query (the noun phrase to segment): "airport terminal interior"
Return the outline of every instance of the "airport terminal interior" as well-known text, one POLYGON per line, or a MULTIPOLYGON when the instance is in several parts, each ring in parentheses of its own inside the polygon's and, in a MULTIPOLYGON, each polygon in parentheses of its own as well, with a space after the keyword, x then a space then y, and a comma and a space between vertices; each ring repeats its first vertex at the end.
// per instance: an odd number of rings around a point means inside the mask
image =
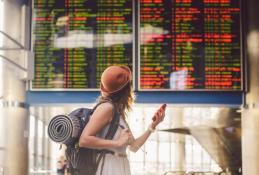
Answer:
MULTIPOLYGON (((73 111, 79 108, 93 109, 100 95, 101 73, 109 66, 126 66, 130 68, 132 78, 131 83, 135 97, 135 101, 126 119, 133 135, 137 137, 146 131, 150 132, 150 136, 143 146, 135 153, 127 149, 126 156, 129 161, 131 175, 259 175, 259 41, 259 0, 254 0, 0 0, 0 175, 72 175, 66 154, 66 144, 61 141, 56 141, 52 138, 50 123, 58 115, 68 116, 73 111), (164 119, 152 133, 149 127, 155 112, 163 104, 167 104, 164 119)), ((66 130, 58 125, 57 132, 66 130)))

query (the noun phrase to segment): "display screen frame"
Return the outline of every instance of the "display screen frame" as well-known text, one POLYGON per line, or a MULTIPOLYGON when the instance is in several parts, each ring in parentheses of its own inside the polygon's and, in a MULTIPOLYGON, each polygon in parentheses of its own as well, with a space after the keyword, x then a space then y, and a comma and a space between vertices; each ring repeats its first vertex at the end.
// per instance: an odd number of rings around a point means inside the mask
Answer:
MULTIPOLYGON (((133 89, 136 91, 163 91, 172 92, 177 91, 175 92, 182 91, 206 91, 210 92, 211 91, 230 92, 234 91, 235 92, 240 92, 245 90, 245 75, 244 71, 246 63, 245 57, 244 54, 244 37, 243 39, 244 33, 244 24, 242 24, 243 15, 244 7, 242 3, 244 1, 242 0, 239 1, 240 11, 239 19, 240 25, 240 67, 241 69, 240 74, 241 82, 240 80, 241 85, 241 89, 168 89, 145 89, 141 88, 140 80, 141 78, 141 74, 140 69, 141 61, 140 46, 141 48, 140 41, 140 1, 136 0, 132 0, 132 73, 133 79, 132 83, 133 85, 133 89)), ((32 91, 99 91, 99 88, 85 88, 81 89, 69 88, 34 88, 32 85, 32 81, 29 81, 29 90, 32 91)), ((34 41, 35 35, 33 34, 34 26, 33 17, 34 19, 34 0, 33 0, 31 4, 32 4, 31 27, 31 47, 33 51, 34 49, 34 41)))
POLYGON ((147 89, 141 88, 141 47, 140 40, 141 36, 140 29, 141 25, 140 18, 140 12, 141 8, 140 1, 137 2, 137 28, 136 30, 138 34, 137 40, 138 46, 137 44, 138 61, 137 76, 138 74, 137 85, 138 91, 143 92, 149 92, 153 91, 155 92, 159 91, 168 92, 243 92, 245 89, 245 77, 244 73, 245 65, 244 46, 244 27, 242 22, 243 16, 243 0, 239 0, 240 13, 239 18, 239 24, 240 28, 239 31, 240 35, 239 39, 240 45, 240 84, 240 89, 192 89, 165 89, 159 88, 147 89))
MULTIPOLYGON (((135 7, 135 0, 132 0, 132 5, 131 3, 132 11, 132 44, 131 42, 132 48, 132 71, 132 77, 133 79, 132 84, 133 90, 136 90, 136 85, 134 80, 136 79, 136 71, 135 73, 136 67, 136 61, 135 56, 136 58, 136 53, 135 40, 136 42, 135 35, 136 23, 135 18, 136 14, 135 7)), ((77 91, 94 91, 92 92, 100 91, 100 88, 96 87, 98 88, 37 88, 33 87, 33 80, 32 80, 28 82, 29 88, 29 90, 32 91, 54 91, 52 92, 58 91, 56 92, 65 91, 72 91, 70 92, 77 91)), ((34 19, 35 15, 34 8, 35 10, 34 3, 35 0, 32 0, 31 4, 32 8, 31 19, 31 50, 35 51, 34 50, 34 46, 35 36, 34 31, 35 23, 33 19, 34 19)), ((36 67, 36 64, 33 66, 36 67)))

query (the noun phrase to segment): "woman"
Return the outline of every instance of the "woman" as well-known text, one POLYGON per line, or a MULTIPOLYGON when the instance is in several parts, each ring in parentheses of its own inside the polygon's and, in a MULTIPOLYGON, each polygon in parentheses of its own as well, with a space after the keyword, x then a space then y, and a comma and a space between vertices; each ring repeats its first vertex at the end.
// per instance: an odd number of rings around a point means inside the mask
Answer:
POLYGON ((130 175, 130 171, 129 162, 126 155, 126 149, 128 146, 131 151, 136 152, 145 142, 150 135, 155 129, 158 124, 164 119, 165 113, 165 106, 157 110, 147 130, 139 137, 135 139, 132 134, 128 125, 126 121, 126 112, 131 110, 131 107, 134 100, 133 93, 131 85, 131 72, 129 68, 124 66, 109 66, 103 73, 101 77, 101 96, 99 99, 100 101, 109 99, 114 105, 116 109, 120 115, 120 119, 119 126, 112 140, 107 140, 103 139, 106 134, 113 116, 113 105, 110 103, 103 103, 97 107, 87 125, 84 129, 79 141, 79 146, 83 147, 99 149, 107 149, 112 151, 116 154, 106 154, 104 158, 100 163, 96 175, 130 175))

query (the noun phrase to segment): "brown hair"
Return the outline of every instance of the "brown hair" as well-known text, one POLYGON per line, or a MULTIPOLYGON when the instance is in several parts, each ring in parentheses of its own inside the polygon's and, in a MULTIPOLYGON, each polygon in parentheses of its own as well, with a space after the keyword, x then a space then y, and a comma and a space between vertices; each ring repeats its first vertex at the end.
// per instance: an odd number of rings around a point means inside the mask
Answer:
POLYGON ((132 106, 134 102, 135 98, 134 91, 133 93, 132 87, 130 81, 124 88, 119 91, 115 93, 110 94, 106 97, 102 97, 102 96, 99 97, 99 101, 106 100, 107 98, 111 100, 115 106, 118 112, 125 118, 127 115, 127 111, 131 111, 132 110, 132 106))

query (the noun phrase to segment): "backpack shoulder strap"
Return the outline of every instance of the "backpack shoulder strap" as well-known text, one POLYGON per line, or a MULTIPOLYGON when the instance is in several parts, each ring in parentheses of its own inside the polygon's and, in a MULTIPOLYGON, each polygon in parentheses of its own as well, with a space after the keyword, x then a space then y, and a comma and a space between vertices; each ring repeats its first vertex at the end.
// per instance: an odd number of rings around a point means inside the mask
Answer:
POLYGON ((115 108, 114 104, 112 104, 113 106, 113 116, 112 120, 110 124, 110 126, 107 133, 105 137, 105 139, 111 139, 109 140, 113 139, 114 136, 117 130, 119 125, 120 115, 116 109, 116 106, 115 108))
POLYGON ((118 128, 119 121, 120 119, 120 115, 117 110, 114 104, 111 100, 107 99, 107 100, 102 101, 96 104, 94 108, 92 110, 92 114, 95 111, 98 106, 104 103, 110 103, 112 105, 113 109, 113 117, 111 123, 110 121, 110 126, 106 135, 105 134, 105 139, 112 139, 114 136, 118 128))

